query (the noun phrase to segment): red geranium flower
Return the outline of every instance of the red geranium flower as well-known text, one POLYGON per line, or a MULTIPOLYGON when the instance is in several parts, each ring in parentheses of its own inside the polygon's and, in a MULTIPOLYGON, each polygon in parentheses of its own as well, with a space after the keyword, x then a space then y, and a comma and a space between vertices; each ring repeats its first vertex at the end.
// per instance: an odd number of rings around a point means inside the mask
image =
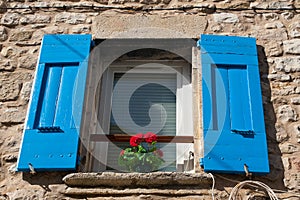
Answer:
POLYGON ((125 150, 123 150, 120 152, 120 156, 123 156, 125 152, 125 150))
POLYGON ((157 155, 162 158, 163 156, 163 152, 159 149, 153 152, 153 153, 157 155))
POLYGON ((130 144, 132 147, 136 147, 137 146, 142 142, 143 134, 140 133, 136 134, 137 135, 131 137, 130 140, 130 144))
POLYGON ((147 143, 151 143, 155 141, 157 141, 157 137, 156 134, 155 134, 151 132, 147 132, 144 136, 145 140, 147 143))

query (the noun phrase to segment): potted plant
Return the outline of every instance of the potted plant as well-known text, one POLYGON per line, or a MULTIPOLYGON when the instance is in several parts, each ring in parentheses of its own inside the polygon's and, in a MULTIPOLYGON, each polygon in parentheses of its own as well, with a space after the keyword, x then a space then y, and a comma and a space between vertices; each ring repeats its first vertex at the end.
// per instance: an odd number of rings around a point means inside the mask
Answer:
POLYGON ((151 132, 145 134, 139 133, 135 135, 130 138, 130 147, 125 149, 121 151, 118 160, 118 164, 123 167, 130 172, 146 172, 157 171, 162 165, 165 161, 163 159, 163 153, 159 148, 158 150, 156 146, 157 140, 157 135, 151 132))

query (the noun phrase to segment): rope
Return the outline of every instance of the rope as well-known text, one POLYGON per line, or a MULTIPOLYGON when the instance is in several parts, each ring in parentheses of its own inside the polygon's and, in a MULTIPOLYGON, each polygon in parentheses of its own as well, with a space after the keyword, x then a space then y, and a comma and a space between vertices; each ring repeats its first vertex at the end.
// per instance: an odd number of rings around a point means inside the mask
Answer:
MULTIPOLYGON (((282 193, 288 193, 297 197, 300 197, 300 194, 295 192, 290 191, 286 191, 277 189, 271 189, 275 192, 282 193)), ((225 180, 236 183, 240 183, 240 181, 228 178, 218 174, 216 174, 214 175, 225 180)), ((259 186, 248 184, 253 187, 257 187, 259 186)))
POLYGON ((212 178, 213 182, 211 190, 212 200, 216 199, 214 197, 214 191, 215 183, 215 179, 212 173, 208 173, 212 178))
POLYGON ((255 185, 261 187, 265 190, 268 195, 270 199, 271 200, 278 200, 277 196, 276 195, 272 189, 267 185, 263 183, 258 181, 253 181, 249 180, 247 181, 243 181, 239 183, 233 188, 231 192, 228 200, 235 200, 238 194, 239 190, 243 188, 243 187, 247 185, 250 186, 255 185))

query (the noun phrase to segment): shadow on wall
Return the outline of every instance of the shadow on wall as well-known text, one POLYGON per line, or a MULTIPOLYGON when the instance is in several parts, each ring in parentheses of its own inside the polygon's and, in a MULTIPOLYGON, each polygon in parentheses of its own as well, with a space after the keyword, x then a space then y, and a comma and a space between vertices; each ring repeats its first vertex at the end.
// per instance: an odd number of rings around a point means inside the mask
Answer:
POLYGON ((23 172, 23 180, 26 181, 32 185, 38 185, 42 187, 45 191, 50 192, 51 192, 51 188, 50 190, 49 185, 56 184, 62 184, 63 182, 62 180, 64 176, 65 176, 71 172, 38 172, 38 174, 31 174, 28 172, 23 172))
POLYGON ((276 121, 276 117, 273 104, 271 101, 271 89, 270 82, 267 77, 261 75, 269 75, 270 68, 268 64, 266 55, 263 46, 257 46, 259 63, 261 77, 261 86, 263 98, 264 113, 266 129, 268 145, 269 158, 270 166, 270 174, 265 177, 267 182, 272 188, 277 189, 285 189, 283 181, 284 175, 284 169, 283 164, 281 158, 282 155, 279 146, 278 142, 276 140, 276 130, 275 125, 276 121))
MULTIPOLYGON (((273 189, 285 190, 286 189, 283 182, 284 176, 284 169, 283 164, 281 158, 282 155, 279 146, 278 142, 276 140, 276 127, 275 129, 276 117, 274 107, 271 101, 271 89, 270 82, 267 77, 269 73, 269 67, 263 46, 257 46, 258 55, 260 72, 262 94, 263 98, 264 116, 267 137, 270 168, 270 173, 265 176, 251 176, 252 180, 262 181, 263 182, 273 189)), ((244 175, 232 175, 216 174, 216 189, 224 191, 228 195, 230 191, 226 191, 226 187, 233 187, 241 181, 250 179, 244 175)))

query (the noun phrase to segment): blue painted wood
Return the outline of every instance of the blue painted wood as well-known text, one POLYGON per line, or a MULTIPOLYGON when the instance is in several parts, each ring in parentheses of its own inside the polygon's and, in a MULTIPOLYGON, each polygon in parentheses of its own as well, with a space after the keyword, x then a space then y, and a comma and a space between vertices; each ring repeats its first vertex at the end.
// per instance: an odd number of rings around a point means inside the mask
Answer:
MULTIPOLYGON (((33 128, 35 123, 36 123, 34 115, 28 115, 30 113, 35 113, 39 114, 38 112, 39 104, 40 102, 38 97, 40 96, 42 92, 41 87, 42 89, 43 82, 45 82, 46 81, 41 78, 35 78, 31 94, 30 105, 27 112, 27 118, 25 125, 25 129, 31 129, 33 128), (33 95, 34 93, 34 97, 33 95)), ((43 77, 46 67, 45 69, 45 64, 41 63, 43 64, 38 64, 35 75, 35 77, 43 77)))
POLYGON ((45 88, 42 88, 43 94, 40 101, 42 102, 40 114, 39 125, 39 127, 43 127, 52 126, 54 120, 56 107, 57 105, 56 103, 59 89, 61 82, 61 77, 62 67, 60 66, 46 66, 46 71, 43 78, 46 79, 46 83, 42 86, 45 88))
POLYGON ((221 64, 228 65, 229 62, 232 65, 241 65, 241 61, 242 59, 245 63, 249 63, 249 65, 257 65, 257 56, 249 55, 228 54, 227 53, 225 57, 224 55, 226 54, 219 54, 211 53, 207 54, 207 53, 202 54, 201 52, 202 62, 202 63, 209 64, 213 63, 216 61, 218 61, 219 66, 221 64))
POLYGON ((232 37, 231 35, 229 39, 228 36, 214 35, 201 35, 201 39, 198 41, 198 45, 201 46, 201 47, 201 53, 219 53, 223 54, 226 53, 244 55, 257 55, 256 47, 255 42, 255 38, 233 36, 232 37))
POLYGON ((252 126, 251 109, 249 89, 249 83, 247 71, 247 66, 226 66, 228 71, 229 87, 229 103, 231 123, 231 130, 247 131, 249 130, 253 131, 252 126))
POLYGON ((201 50, 203 90, 203 115, 204 137, 204 155, 202 162, 205 171, 209 172, 236 173, 244 173, 244 164, 248 166, 251 173, 262 174, 269 173, 268 155, 261 94, 259 72, 255 39, 246 37, 226 36, 201 35, 201 39, 198 43, 201 50))
POLYGON ((54 121, 53 125, 61 127, 63 129, 72 127, 72 122, 71 118, 73 114, 71 109, 70 108, 70 103, 74 102, 73 101, 73 98, 75 98, 75 96, 73 96, 73 89, 75 81, 76 81, 77 70, 77 66, 69 66, 64 68, 63 69, 61 78, 61 82, 58 96, 57 103, 60 106, 56 108, 55 112, 55 116, 57 116, 54 121), (69 102, 69 103, 65 103, 65 102, 69 102))
POLYGON ((43 42, 42 46, 45 47, 41 49, 40 58, 40 63, 54 63, 63 62, 67 63, 81 62, 87 60, 88 56, 85 52, 89 52, 90 48, 91 45, 85 45, 89 43, 91 43, 91 39, 90 35, 73 35, 69 34, 71 35, 45 35, 43 41, 43 42), (57 53, 60 52, 62 53, 57 53))
POLYGON ((29 107, 21 146, 19 156, 17 167, 17 171, 29 171, 29 165, 32 165, 36 171, 63 170, 75 170, 77 161, 77 153, 80 131, 80 125, 82 114, 86 78, 91 41, 91 35, 45 35, 42 42, 41 51, 29 107), (76 120, 77 126, 74 126, 76 120))

